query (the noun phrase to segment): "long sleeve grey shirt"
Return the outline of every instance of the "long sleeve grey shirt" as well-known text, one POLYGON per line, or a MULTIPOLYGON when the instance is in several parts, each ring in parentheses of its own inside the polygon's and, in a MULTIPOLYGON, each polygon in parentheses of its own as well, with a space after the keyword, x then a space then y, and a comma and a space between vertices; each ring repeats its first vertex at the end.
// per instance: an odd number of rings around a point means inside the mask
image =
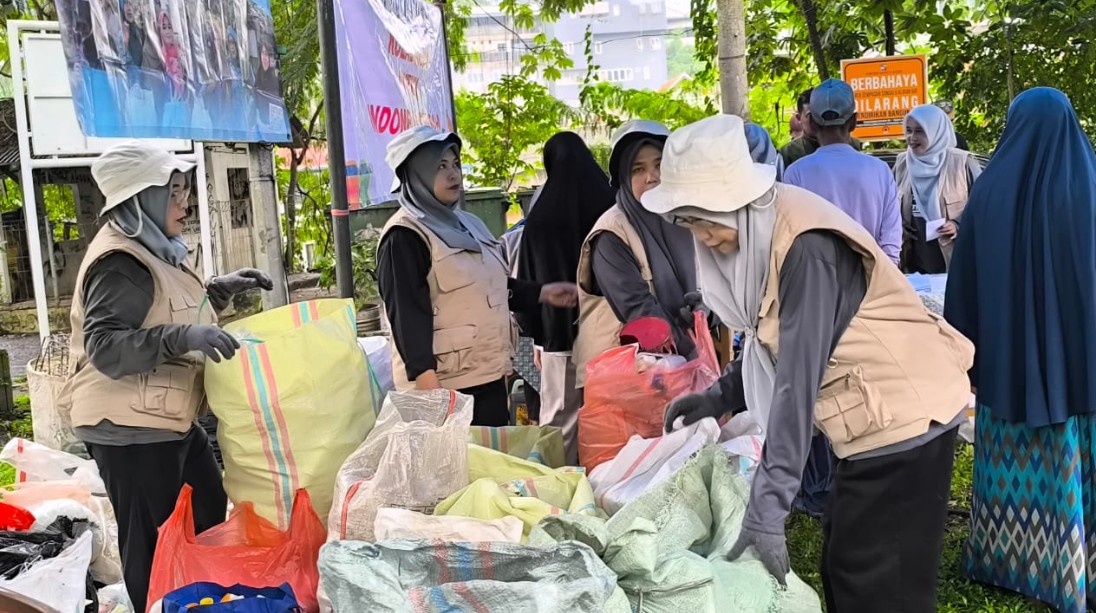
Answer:
POLYGON ((680 314, 668 312, 652 292, 631 249, 618 236, 604 231, 594 239, 592 246, 592 268, 596 293, 605 297, 617 319, 626 323, 642 317, 658 317, 668 322, 673 333, 675 344, 680 354, 689 357, 695 355, 695 345, 688 334, 689 327, 683 328, 680 314))
MULTIPOLYGON (((780 356, 776 365, 775 388, 761 464, 754 478, 743 528, 769 534, 783 534, 785 521, 800 485, 813 434, 814 405, 828 361, 866 295, 867 280, 861 257, 842 239, 834 233, 820 230, 802 234, 793 243, 784 262, 779 278, 780 320, 780 356)), ((729 411, 745 406, 740 367, 736 362, 731 364, 710 392, 719 394, 729 411)), ((851 461, 902 452, 923 445, 956 426, 957 420, 949 424, 932 424, 924 435, 886 447, 846 458, 851 461)))

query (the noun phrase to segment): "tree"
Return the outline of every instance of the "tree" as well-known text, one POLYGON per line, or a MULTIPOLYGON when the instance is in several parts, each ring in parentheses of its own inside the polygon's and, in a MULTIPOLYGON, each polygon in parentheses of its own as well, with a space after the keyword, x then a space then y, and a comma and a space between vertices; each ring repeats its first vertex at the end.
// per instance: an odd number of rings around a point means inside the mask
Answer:
POLYGON ((745 11, 744 0, 716 0, 719 30, 718 42, 719 56, 720 89, 722 97, 722 109, 724 113, 738 115, 745 120, 749 120, 749 89, 747 71, 745 11))
MULTIPOLYGON (((300 193, 300 167, 309 149, 317 140, 321 140, 323 105, 316 0, 272 0, 271 8, 275 23, 275 32, 284 49, 280 63, 284 97, 290 120, 292 141, 287 180, 282 194, 285 207, 284 260, 287 272, 295 271, 299 239, 298 232, 298 197, 300 193)), ((329 223, 325 214, 324 223, 329 223)))

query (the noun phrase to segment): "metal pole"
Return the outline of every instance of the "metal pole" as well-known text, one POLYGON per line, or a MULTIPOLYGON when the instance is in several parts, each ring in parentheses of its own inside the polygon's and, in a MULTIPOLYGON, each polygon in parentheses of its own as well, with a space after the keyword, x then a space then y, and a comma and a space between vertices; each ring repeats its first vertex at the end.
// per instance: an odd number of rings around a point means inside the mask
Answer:
POLYGON ((331 213, 336 261, 336 277, 339 295, 344 298, 353 298, 355 287, 353 274, 346 176, 344 139, 335 26, 335 0, 317 0, 319 34, 324 81, 324 97, 328 152, 328 165, 332 199, 331 213))
POLYGON ((441 14, 441 24, 442 44, 448 84, 452 122, 451 131, 457 132, 457 116, 455 106, 455 98, 453 90, 452 66, 449 53, 446 20, 446 4, 445 0, 434 0, 434 4, 439 10, 441 14))

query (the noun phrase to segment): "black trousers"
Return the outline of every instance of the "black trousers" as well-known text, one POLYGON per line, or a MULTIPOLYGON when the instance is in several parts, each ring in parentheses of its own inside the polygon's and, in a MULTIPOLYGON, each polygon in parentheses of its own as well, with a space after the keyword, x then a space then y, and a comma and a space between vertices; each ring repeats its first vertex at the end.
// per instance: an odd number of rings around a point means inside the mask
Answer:
POLYGON ((822 576, 828 613, 935 613, 938 570, 945 528, 957 432, 956 428, 922 446, 905 452, 857 461, 839 460, 823 525, 822 576))
POLYGON ((164 443, 122 446, 86 444, 89 454, 97 463, 118 521, 120 550, 126 587, 136 611, 146 611, 151 569, 160 526, 171 516, 184 482, 192 487, 196 531, 200 533, 223 522, 226 518, 227 498, 222 485, 222 477, 205 432, 201 427, 193 427, 183 440, 164 443))
POLYGON ((474 397, 474 411, 472 425, 497 427, 510 425, 509 396, 505 378, 496 381, 459 390, 460 392, 474 397))
POLYGON ((902 253, 903 271, 909 273, 934 274, 942 274, 947 272, 946 261, 944 257, 938 240, 926 242, 926 220, 914 216, 904 229, 904 241, 902 253))

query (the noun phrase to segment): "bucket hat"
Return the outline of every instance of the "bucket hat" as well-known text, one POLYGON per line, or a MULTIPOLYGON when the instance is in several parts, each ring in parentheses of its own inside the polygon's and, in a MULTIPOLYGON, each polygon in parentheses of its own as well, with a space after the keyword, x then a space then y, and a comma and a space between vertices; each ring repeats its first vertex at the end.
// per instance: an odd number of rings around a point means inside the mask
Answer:
POLYGON ((175 172, 187 173, 194 169, 195 164, 181 159, 175 155, 144 141, 133 140, 114 145, 107 149, 92 163, 91 173, 105 199, 105 203, 99 214, 101 216, 150 187, 167 185, 175 172))
POLYGON ((391 192, 397 192, 401 185, 398 173, 398 169, 414 151, 425 143, 443 141, 452 142, 460 149, 463 145, 461 140, 455 133, 438 130, 430 126, 419 126, 402 131, 388 143, 386 150, 386 162, 396 175, 393 181, 391 192))
POLYGON ((713 212, 733 212, 758 199, 773 187, 776 177, 776 169, 774 165, 754 163, 749 152, 742 119, 736 116, 721 114, 701 120, 674 131, 667 140, 664 148, 661 169, 661 184, 642 195, 642 206, 656 214, 663 215, 682 207, 694 207, 713 212))
POLYGON ((636 139, 645 137, 664 142, 671 132, 664 124, 651 120, 631 120, 621 125, 613 134, 611 140, 611 152, 609 164, 610 185, 614 188, 620 188, 620 178, 618 174, 619 159, 628 144, 636 139))

